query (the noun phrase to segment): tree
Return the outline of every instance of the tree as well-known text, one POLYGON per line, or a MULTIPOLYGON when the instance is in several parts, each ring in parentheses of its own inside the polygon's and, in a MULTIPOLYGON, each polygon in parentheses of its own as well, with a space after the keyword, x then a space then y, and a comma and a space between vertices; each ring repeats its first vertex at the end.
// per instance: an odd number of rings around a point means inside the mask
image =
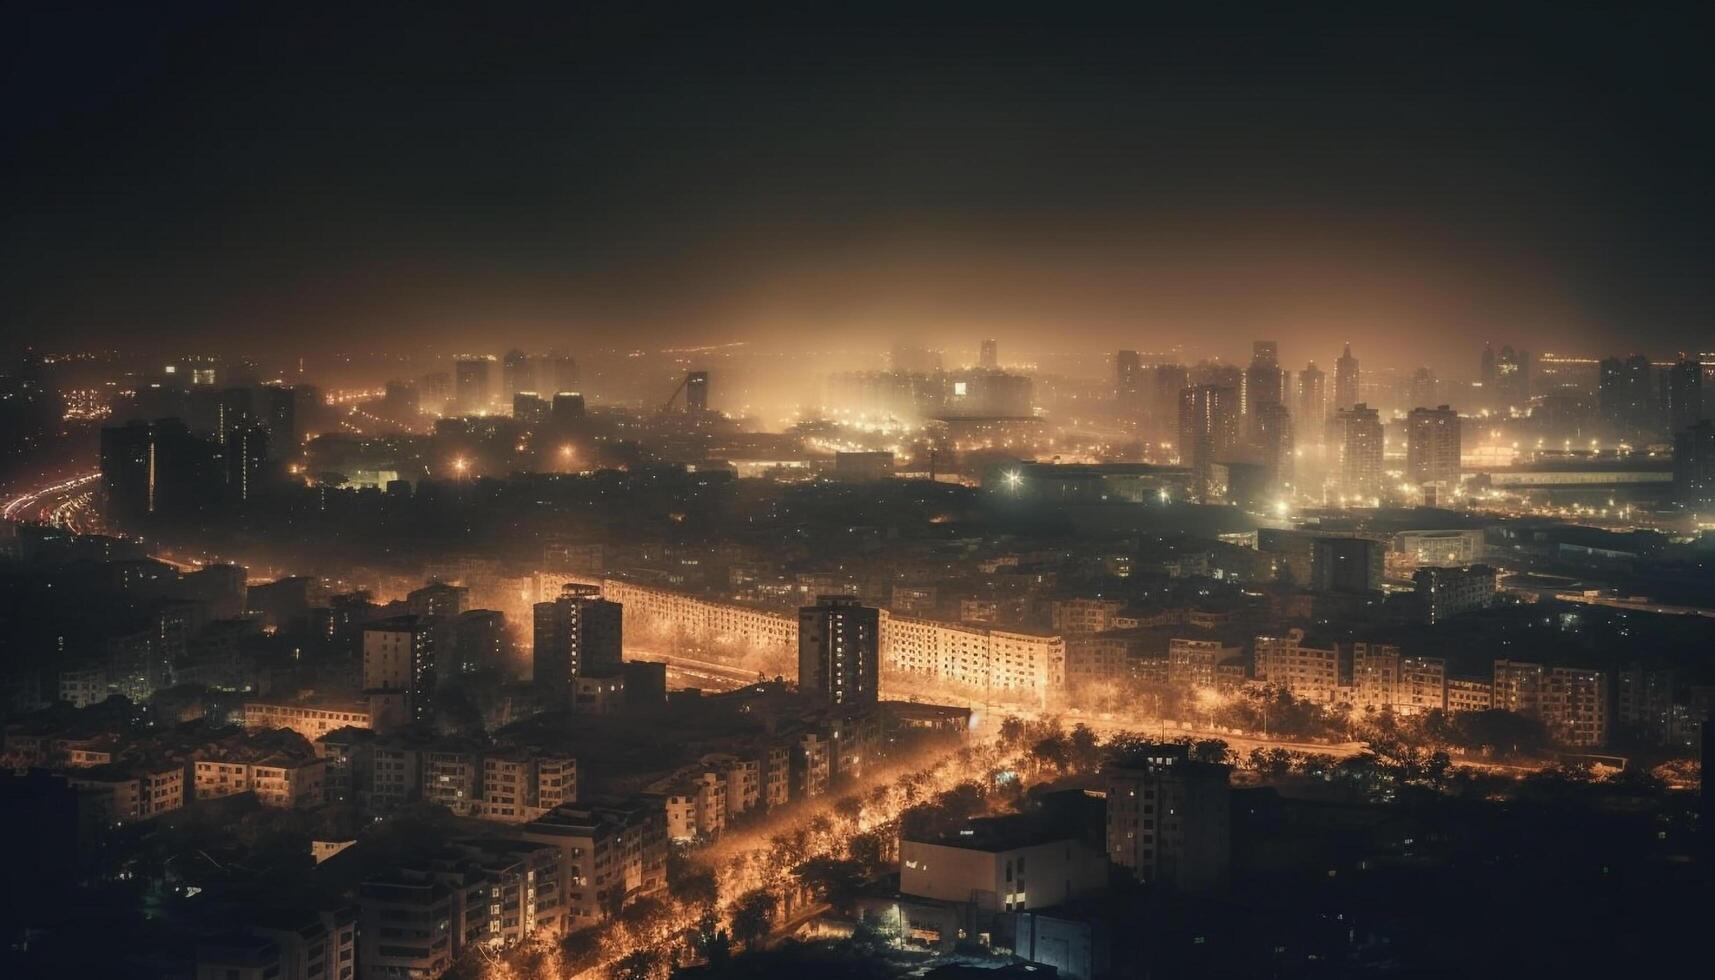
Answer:
POLYGON ((1026 726, 1024 721, 1014 716, 1007 716, 1001 723, 999 734, 1002 745, 1009 748, 1017 748, 1022 742, 1026 733, 1026 726))
POLYGON ((647 949, 637 949, 620 959, 613 968, 612 976, 618 980, 649 980, 656 975, 659 958, 654 951, 647 949))
POLYGON ((693 941, 696 951, 712 965, 721 965, 729 958, 731 949, 730 935, 724 930, 720 929, 720 920, 713 909, 707 909, 698 920, 693 937, 693 941))
POLYGON ((1041 739, 1031 746, 1030 758, 1038 769, 1051 769, 1057 773, 1062 772, 1068 767, 1069 751, 1065 738, 1057 736, 1049 736, 1041 739))
POLYGON ((813 858, 798 865, 794 873, 802 885, 835 908, 842 911, 848 909, 862 886, 864 879, 863 870, 856 862, 820 857, 813 858))
POLYGON ((753 947, 766 938, 772 928, 775 905, 774 897, 765 890, 755 889, 740 896, 734 904, 731 928, 733 938, 747 948, 753 947))
POLYGON ((1075 770, 1081 772, 1089 772, 1099 767, 1101 760, 1100 746, 1096 735, 1090 727, 1079 722, 1070 732, 1067 739, 1067 747, 1070 766, 1075 770))

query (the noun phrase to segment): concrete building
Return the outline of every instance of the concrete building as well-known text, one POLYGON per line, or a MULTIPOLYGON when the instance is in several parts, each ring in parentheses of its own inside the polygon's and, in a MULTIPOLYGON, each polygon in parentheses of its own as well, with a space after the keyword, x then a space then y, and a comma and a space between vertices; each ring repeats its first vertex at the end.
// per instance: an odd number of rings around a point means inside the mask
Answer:
POLYGON ((659 800, 641 799, 560 806, 522 827, 521 834, 527 840, 553 844, 559 849, 565 897, 566 928, 575 929, 605 921, 609 910, 641 896, 656 894, 665 888, 668 841, 665 812, 659 800))
POLYGON ((1352 502, 1362 503, 1380 497, 1383 487, 1384 434, 1378 411, 1363 402, 1337 411, 1334 424, 1338 435, 1335 445, 1339 452, 1340 492, 1352 502))
POLYGON ((1496 593, 1497 574, 1493 568, 1481 564, 1462 568, 1438 567, 1419 568, 1413 577, 1415 593, 1424 621, 1433 624, 1466 612, 1488 608, 1493 605, 1496 593))
POLYGON ((1310 589, 1317 593, 1364 594, 1380 591, 1385 571, 1385 548, 1381 542, 1369 538, 1355 537, 1317 537, 1311 543, 1310 589))
POLYGON ((1320 647, 1306 644, 1304 630, 1294 627, 1283 636, 1256 636, 1254 651, 1256 679, 1266 683, 1286 687, 1296 698, 1331 704, 1341 699, 1341 652, 1336 644, 1320 647))
POLYGON ((1551 735, 1559 745, 1576 748, 1599 748, 1607 744, 1609 732, 1609 688, 1607 675, 1604 671, 1580 668, 1556 667, 1548 672, 1543 698, 1542 718, 1551 735))
POLYGON ((799 615, 798 685, 800 692, 830 706, 871 706, 878 700, 880 653, 880 611, 852 597, 829 595, 819 597, 817 605, 800 608, 799 615))
POLYGON ((1222 664, 1242 658, 1242 647, 1228 645, 1220 640, 1188 638, 1171 638, 1168 645, 1167 668, 1167 683, 1176 688, 1193 690, 1217 688, 1217 668, 1222 664))
POLYGON ((363 686, 374 712, 371 725, 380 731, 415 721, 425 721, 433 717, 433 692, 438 679, 436 668, 436 631, 430 621, 416 616, 400 616, 366 624, 363 628, 363 686))
POLYGON ((1229 767, 1191 761, 1184 745, 1144 746, 1136 757, 1104 769, 1107 857, 1115 864, 1125 868, 1142 881, 1189 893, 1218 894, 1226 888, 1231 861, 1229 767))
POLYGON ((372 718, 367 703, 339 702, 318 702, 286 703, 255 701, 246 701, 243 708, 245 729, 252 731, 286 729, 297 732, 313 742, 324 735, 343 728, 372 729, 372 718))
POLYGON ((1547 670, 1543 665, 1502 659, 1494 661, 1491 704, 1492 708, 1541 718, 1547 682, 1547 670))
POLYGON ((1449 676, 1446 681, 1446 710, 1450 713, 1472 712, 1490 710, 1493 706, 1493 682, 1489 678, 1461 676, 1449 676))
POLYGON ((1102 854, 1065 827, 1047 826, 1033 817, 1011 816, 974 820, 966 827, 947 836, 924 837, 902 834, 900 842, 900 893, 905 896, 967 906, 975 913, 1012 912, 1053 906, 1101 891, 1107 886, 1107 866, 1102 854))
POLYGON ((1461 423, 1457 412, 1445 404, 1435 408, 1415 407, 1408 414, 1406 422, 1407 448, 1407 478, 1418 485, 1434 484, 1451 489, 1459 484, 1461 461, 1461 423))
POLYGON ((610 669, 618 669, 623 660, 623 634, 624 610, 620 604, 604 598, 599 588, 579 584, 565 584, 555 600, 536 603, 534 607, 533 677, 537 686, 552 697, 570 698, 574 678, 610 669))

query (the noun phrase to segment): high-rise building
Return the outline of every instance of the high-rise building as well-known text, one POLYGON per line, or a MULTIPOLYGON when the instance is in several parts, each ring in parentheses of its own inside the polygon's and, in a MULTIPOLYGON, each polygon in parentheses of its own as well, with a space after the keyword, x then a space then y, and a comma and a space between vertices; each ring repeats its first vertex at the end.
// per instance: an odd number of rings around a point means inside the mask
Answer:
POLYGON ((556 600, 534 604, 533 681, 546 693, 562 696, 570 693, 573 678, 608 669, 617 669, 623 660, 623 610, 621 604, 603 599, 599 587, 567 584, 556 600))
POLYGON ((1521 349, 1516 351, 1509 345, 1505 345, 1494 360, 1493 379, 1494 403, 1503 412, 1528 406, 1530 399, 1531 367, 1529 354, 1521 349))
POLYGON ((196 437, 184 423, 174 418, 149 422, 140 421, 102 429, 100 455, 101 483, 104 508, 122 523, 152 517, 180 517, 203 511, 223 497, 227 482, 219 444, 196 437))
POLYGON ((1382 586, 1386 548, 1382 542, 1367 538, 1347 537, 1320 537, 1312 542, 1310 589, 1315 592, 1358 594, 1379 591, 1382 586))
POLYGON ((1285 405, 1276 400, 1257 404, 1252 416, 1254 439, 1271 490, 1278 491, 1283 484, 1290 483, 1293 477, 1294 447, 1294 428, 1292 419, 1285 405))
POLYGON ((1695 507, 1715 507, 1715 424, 1705 419, 1676 434, 1674 440, 1673 474, 1676 499, 1685 505, 1695 507))
POLYGON ((1359 390, 1360 371, 1358 359, 1352 355, 1350 344, 1346 344, 1343 352, 1336 364, 1332 409, 1336 411, 1348 410, 1358 403, 1360 397, 1359 390))
POLYGON ((1657 401, 1653 379, 1654 368, 1644 355, 1633 355, 1623 360, 1617 357, 1606 358, 1601 362, 1598 385, 1598 398, 1602 416, 1614 435, 1624 439, 1647 437, 1656 431, 1657 401))
POLYGON ((835 706, 865 706, 875 704, 878 696, 880 649, 879 609, 866 606, 856 597, 828 595, 819 597, 816 605, 803 607, 799 610, 799 691, 835 706))
POLYGON ((1252 420, 1252 433, 1256 432, 1254 420, 1261 405, 1269 404, 1282 404, 1284 400, 1283 375, 1278 362, 1278 343, 1273 341, 1255 341, 1253 345, 1253 357, 1244 375, 1243 402, 1243 414, 1252 420))
POLYGON ((519 391, 512 396, 512 417, 525 426, 536 427, 544 423, 549 416, 549 403, 534 391, 519 391))
POLYGON ((1704 417, 1702 376, 1703 368, 1696 358, 1682 354, 1680 359, 1668 368, 1664 388, 1665 411, 1670 433, 1675 434, 1690 428, 1704 417))
POLYGON ((1314 362, 1310 362, 1298 375, 1297 392, 1297 418, 1300 430, 1299 437, 1301 441, 1310 442, 1320 445, 1324 439, 1327 416, 1326 374, 1318 368, 1314 362))
POLYGON ((582 394, 571 391, 560 391, 553 396, 550 417, 556 427, 563 427, 571 425, 585 417, 586 413, 585 400, 582 394))
POLYGON ((460 414, 468 414, 487 410, 490 398, 490 373, 491 361, 490 357, 462 357, 456 360, 453 398, 454 412, 460 414))
POLYGON ((998 370, 998 342, 994 339, 984 339, 981 343, 979 362, 980 367, 987 370, 998 370))
POLYGON ((534 359, 536 372, 535 383, 539 391, 573 391, 579 388, 581 380, 578 364, 572 356, 562 351, 552 350, 547 354, 534 359))
POLYGON ((1156 365, 1151 373, 1148 391, 1145 395, 1147 420, 1145 425, 1146 439, 1156 443, 1166 443, 1177 439, 1179 403, 1182 390, 1190 383, 1187 369, 1183 364, 1169 363, 1156 365))
POLYGON ((1145 407, 1145 391, 1141 358, 1136 350, 1119 350, 1114 358, 1114 388, 1116 408, 1121 416, 1132 421, 1141 422, 1145 407))
POLYGON ((1337 431, 1342 493, 1350 497, 1367 498, 1378 496, 1382 488, 1384 436, 1378 411, 1358 402, 1348 409, 1340 409, 1335 415, 1335 427, 1337 431))
POLYGON ((1215 894, 1225 889, 1230 869, 1230 770, 1227 766, 1191 760, 1184 744, 1139 746, 1131 757, 1105 769, 1105 836, 1109 860, 1145 882, 1188 893, 1215 894))
POLYGON ((1450 487, 1456 486, 1460 478, 1461 454, 1461 422, 1457 413, 1446 404, 1435 408, 1420 407, 1412 409, 1407 418, 1407 475, 1416 484, 1438 484, 1450 487))
POLYGON ((232 502, 245 503, 250 501, 265 490, 269 453, 269 438, 266 430, 262 425, 253 422, 236 426, 226 433, 223 450, 227 496, 232 502))
POLYGON ((1179 453, 1182 464, 1192 469, 1197 494, 1208 494, 1213 464, 1227 461, 1237 447, 1239 422, 1237 388, 1210 384, 1182 388, 1179 394, 1179 453))
POLYGON ((533 391, 537 386, 535 379, 534 363, 530 357, 518 349, 511 349, 504 354, 501 363, 502 389, 501 394, 503 398, 511 398, 521 391, 533 391))
POLYGON ((1410 380, 1407 403, 1412 408, 1436 405, 1438 381, 1432 369, 1425 366, 1415 370, 1410 380))
MULTIPOLYGON (((425 721, 432 717, 434 687, 437 681, 435 644, 437 629, 428 618, 406 615, 368 623, 363 628, 363 685, 373 704, 395 704, 403 710, 393 721, 425 721)), ((377 715, 386 715, 388 710, 384 709, 377 715)))

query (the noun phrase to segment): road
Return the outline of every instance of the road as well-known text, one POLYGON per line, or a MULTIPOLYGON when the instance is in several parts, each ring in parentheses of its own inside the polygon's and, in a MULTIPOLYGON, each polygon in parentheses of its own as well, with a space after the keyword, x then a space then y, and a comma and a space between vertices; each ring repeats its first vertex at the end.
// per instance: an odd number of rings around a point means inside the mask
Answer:
POLYGON ((0 508, 0 516, 6 520, 24 523, 42 523, 65 528, 76 533, 90 533, 97 529, 93 511, 90 505, 99 475, 98 471, 83 474, 39 488, 22 492, 6 501, 0 508))

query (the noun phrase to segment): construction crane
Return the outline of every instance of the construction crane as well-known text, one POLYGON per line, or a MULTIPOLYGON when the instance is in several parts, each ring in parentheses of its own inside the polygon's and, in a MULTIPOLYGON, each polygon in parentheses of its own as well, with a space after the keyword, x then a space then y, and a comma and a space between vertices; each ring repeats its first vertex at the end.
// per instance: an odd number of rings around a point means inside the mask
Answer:
POLYGON ((663 414, 672 412, 681 392, 685 393, 685 414, 696 414, 708 411, 707 397, 708 393, 709 376, 707 371, 693 371, 686 374, 663 405, 663 414))

